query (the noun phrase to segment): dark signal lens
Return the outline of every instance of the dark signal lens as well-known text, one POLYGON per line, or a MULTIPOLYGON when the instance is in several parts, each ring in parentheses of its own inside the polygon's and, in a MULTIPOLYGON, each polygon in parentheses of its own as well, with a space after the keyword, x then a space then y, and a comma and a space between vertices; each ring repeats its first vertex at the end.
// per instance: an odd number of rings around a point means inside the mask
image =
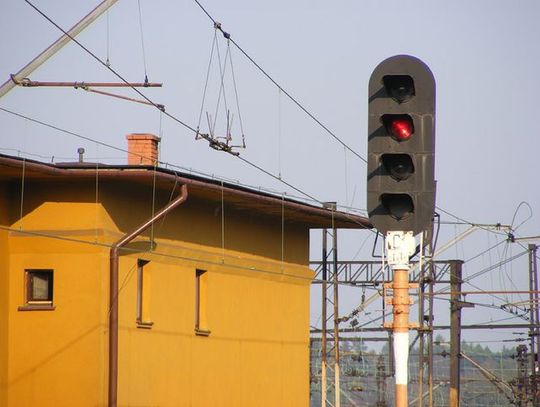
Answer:
POLYGON ((383 84, 386 90, 387 95, 393 99, 400 104, 406 102, 415 96, 415 90, 414 81, 412 77, 408 75, 385 75, 383 78, 383 84))
POLYGON ((415 171, 413 162, 412 157, 408 154, 383 154, 381 158, 382 164, 385 170, 391 177, 397 181, 403 181, 409 178, 415 171))
POLYGON ((410 195, 406 194, 382 194, 381 197, 381 203, 384 208, 388 214, 397 220, 401 220, 406 218, 411 215, 414 211, 414 206, 413 201, 410 195))

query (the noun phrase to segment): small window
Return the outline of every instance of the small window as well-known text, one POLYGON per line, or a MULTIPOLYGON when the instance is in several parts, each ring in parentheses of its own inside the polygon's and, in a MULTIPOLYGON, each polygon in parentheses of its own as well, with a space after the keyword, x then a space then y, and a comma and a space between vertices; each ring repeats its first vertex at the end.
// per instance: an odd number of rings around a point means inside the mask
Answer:
POLYGON ((149 320, 148 312, 150 276, 149 270, 145 267, 149 262, 148 260, 138 259, 137 264, 137 285, 136 322, 138 327, 143 328, 151 328, 154 323, 149 320))
POLYGON ((53 291, 54 285, 53 270, 49 269, 27 269, 25 272, 25 304, 23 307, 19 307, 19 310, 50 310, 54 309, 53 305, 53 291))
POLYGON ((203 336, 207 336, 210 334, 210 330, 208 329, 206 315, 207 292, 208 278, 208 272, 205 270, 201 270, 197 269, 195 275, 195 334, 203 336))
POLYGON ((53 270, 26 270, 27 286, 27 303, 52 303, 53 299, 53 270))

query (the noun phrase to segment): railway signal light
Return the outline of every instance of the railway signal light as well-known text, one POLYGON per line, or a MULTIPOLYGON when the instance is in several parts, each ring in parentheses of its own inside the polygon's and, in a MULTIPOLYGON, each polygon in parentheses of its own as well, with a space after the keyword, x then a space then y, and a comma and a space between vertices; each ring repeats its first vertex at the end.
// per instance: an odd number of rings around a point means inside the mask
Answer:
POLYGON ((368 155, 367 206, 371 223, 382 233, 390 231, 411 231, 416 234, 424 230, 432 220, 435 204, 434 156, 435 142, 435 81, 430 69, 419 59, 406 55, 398 55, 385 60, 376 67, 371 76, 369 86, 368 155))

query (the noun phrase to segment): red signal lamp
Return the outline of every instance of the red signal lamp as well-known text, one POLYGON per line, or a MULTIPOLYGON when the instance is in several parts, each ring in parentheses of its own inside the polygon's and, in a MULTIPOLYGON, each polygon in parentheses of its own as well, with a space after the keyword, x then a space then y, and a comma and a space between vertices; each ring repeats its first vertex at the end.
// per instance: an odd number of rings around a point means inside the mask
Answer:
POLYGON ((382 120, 388 133, 395 139, 400 142, 409 140, 414 132, 414 127, 412 119, 409 115, 383 115, 382 120))
POLYGON ((393 136, 399 141, 406 141, 411 137, 412 133, 412 127, 410 122, 406 120, 398 120, 400 119, 392 121, 391 126, 391 131, 393 136))

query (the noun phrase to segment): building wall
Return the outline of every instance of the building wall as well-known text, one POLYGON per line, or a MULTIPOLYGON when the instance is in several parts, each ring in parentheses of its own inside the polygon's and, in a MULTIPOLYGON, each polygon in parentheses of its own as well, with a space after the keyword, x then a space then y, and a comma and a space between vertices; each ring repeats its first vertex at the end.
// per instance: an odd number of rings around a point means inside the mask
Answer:
MULTIPOLYGON (((7 397, 7 382, 8 368, 7 364, 8 356, 8 329, 9 277, 9 246, 8 231, 4 229, 0 229, 0 406, 5 406, 8 404, 7 397)), ((0 184, 0 225, 9 225, 8 212, 9 204, 8 187, 4 184, 0 184)))
MULTIPOLYGON (((309 286, 312 273, 306 266, 308 257, 308 230, 286 222, 285 241, 281 232, 281 222, 225 207, 224 223, 221 214, 221 206, 192 197, 154 228, 157 246, 148 254, 149 233, 139 239, 122 252, 120 267, 119 405, 142 406, 150 405, 177 406, 308 405, 309 399, 309 286), (206 270, 205 302, 208 336, 195 335, 195 271, 206 270), (143 298, 147 318, 154 322, 150 329, 142 328, 136 323, 137 259, 148 260, 143 298)), ((11 218, 3 221, 14 229, 22 228, 23 232, 10 232, 8 237, 0 235, 2 253, 9 251, 9 303, 0 310, 7 314, 8 338, 0 336, 0 345, 7 344, 8 364, 1 367, 6 371, 8 406, 86 406, 105 405, 107 394, 107 369, 109 244, 150 216, 153 207, 146 188, 134 190, 122 185, 100 185, 97 203, 95 190, 81 182, 74 187, 40 183, 26 187, 23 219, 19 219, 16 208, 11 207, 11 218), (54 268, 54 311, 17 311, 24 301, 24 268, 54 268), (55 235, 55 240, 38 234, 55 235)), ((168 201, 170 191, 157 194, 155 207, 160 208, 168 201)), ((13 197, 19 193, 14 187, 13 197)))

